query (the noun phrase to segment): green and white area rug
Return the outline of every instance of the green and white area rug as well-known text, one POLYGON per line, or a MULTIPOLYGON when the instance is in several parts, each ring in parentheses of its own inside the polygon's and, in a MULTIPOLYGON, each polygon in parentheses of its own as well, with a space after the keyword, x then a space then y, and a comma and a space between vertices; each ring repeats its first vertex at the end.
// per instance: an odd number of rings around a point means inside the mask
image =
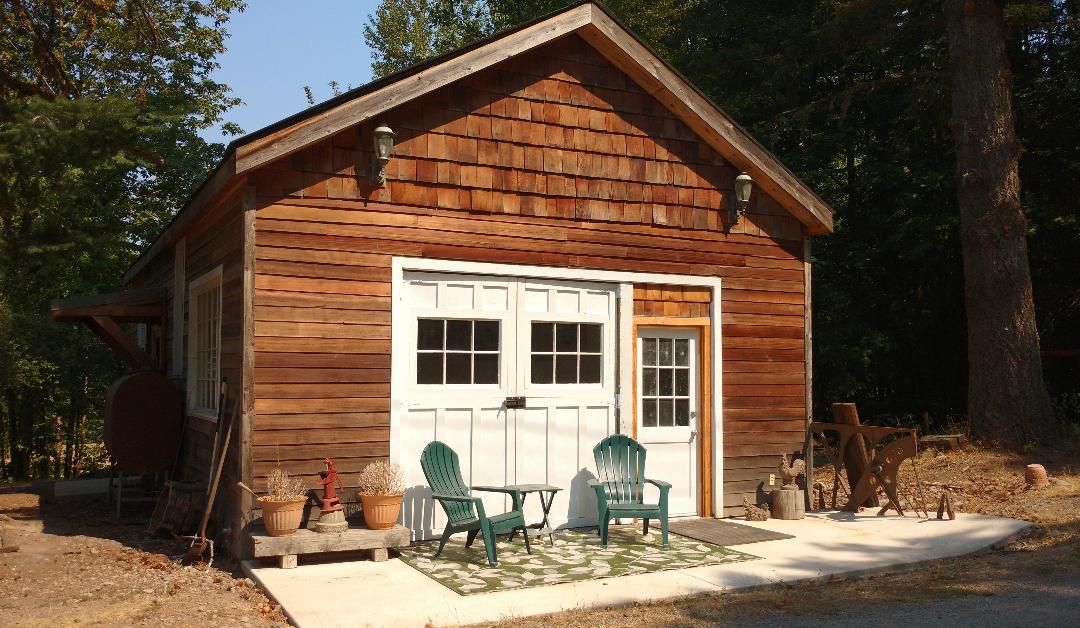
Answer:
POLYGON ((533 554, 527 554, 519 533, 511 544, 501 534, 497 543, 498 567, 492 567, 487 563, 482 539, 478 538, 470 549, 464 548, 464 539, 452 538, 438 558, 432 558, 438 546, 438 540, 420 542, 400 550, 403 561, 449 588, 463 595, 701 566, 740 562, 760 558, 752 555, 673 534, 669 535, 670 549, 662 549, 658 530, 643 538, 639 526, 611 526, 608 549, 602 549, 595 528, 556 531, 556 545, 552 548, 547 537, 531 539, 533 554))

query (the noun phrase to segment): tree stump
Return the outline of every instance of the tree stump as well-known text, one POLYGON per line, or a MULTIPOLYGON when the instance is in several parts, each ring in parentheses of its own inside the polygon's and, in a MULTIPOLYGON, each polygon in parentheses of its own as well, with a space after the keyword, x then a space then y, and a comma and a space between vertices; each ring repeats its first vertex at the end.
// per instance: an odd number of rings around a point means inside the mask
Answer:
POLYGON ((771 491, 771 515, 773 519, 788 520, 795 520, 805 518, 805 508, 803 490, 791 490, 779 489, 771 491))

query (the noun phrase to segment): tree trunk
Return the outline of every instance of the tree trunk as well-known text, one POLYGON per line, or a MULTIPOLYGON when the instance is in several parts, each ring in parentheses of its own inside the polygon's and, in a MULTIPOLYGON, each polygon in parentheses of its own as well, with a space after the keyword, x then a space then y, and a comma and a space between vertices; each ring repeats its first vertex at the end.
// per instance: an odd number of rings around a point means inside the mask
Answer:
POLYGON ((1011 101, 1011 78, 1005 51, 1000 5, 992 0, 944 0, 951 72, 952 128, 956 153, 968 337, 968 414, 973 430, 1017 445, 1036 437, 1052 425, 1052 411, 1042 372, 1026 243, 1026 220, 1019 198, 1018 152, 1011 101))

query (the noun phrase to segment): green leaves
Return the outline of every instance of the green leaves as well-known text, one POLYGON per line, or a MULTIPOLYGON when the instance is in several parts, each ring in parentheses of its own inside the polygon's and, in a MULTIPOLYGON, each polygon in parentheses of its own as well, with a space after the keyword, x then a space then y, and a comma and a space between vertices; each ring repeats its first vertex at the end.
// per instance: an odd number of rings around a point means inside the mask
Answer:
POLYGON ((197 133, 214 124, 237 100, 210 75, 224 46, 229 13, 244 8, 241 1, 132 0, 62 1, 7 0, 0 9, 0 24, 6 36, 0 40, 0 299, 10 310, 13 324, 0 330, 0 431, 7 434, 8 446, 21 451, 9 469, 15 475, 52 472, 59 456, 55 438, 33 439, 54 429, 57 416, 67 424, 99 429, 101 396, 87 391, 102 390, 120 372, 116 359, 85 330, 53 323, 47 316, 48 300, 73 294, 118 289, 120 278, 138 251, 162 229, 222 154, 223 146, 204 142, 197 133), (41 373, 34 383, 17 373, 41 373))

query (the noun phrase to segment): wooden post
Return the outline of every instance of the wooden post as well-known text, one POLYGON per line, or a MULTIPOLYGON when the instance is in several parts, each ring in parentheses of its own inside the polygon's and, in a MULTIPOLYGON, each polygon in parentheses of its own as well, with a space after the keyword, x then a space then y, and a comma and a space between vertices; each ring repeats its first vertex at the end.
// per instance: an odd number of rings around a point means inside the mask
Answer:
MULTIPOLYGON (((849 487, 852 491, 866 472, 869 464, 869 457, 865 442, 861 435, 853 435, 848 443, 844 451, 842 452, 844 465, 847 471, 849 487)), ((833 403, 832 408, 833 419, 836 424, 860 425, 856 404, 852 403, 833 403)), ((860 507, 875 507, 879 505, 876 494, 872 493, 860 507)))
POLYGON ((804 518, 805 514, 804 503, 804 491, 801 490, 779 489, 771 491, 771 506, 770 510, 772 518, 783 520, 795 520, 804 518))
POLYGON ((804 506, 806 510, 813 511, 814 462, 813 458, 814 440, 808 428, 813 421, 813 397, 812 390, 813 382, 812 303, 811 258, 811 242, 808 235, 804 235, 803 267, 804 277, 804 349, 805 353, 804 374, 806 437, 804 456, 805 474, 803 481, 804 494, 805 498, 804 506))

